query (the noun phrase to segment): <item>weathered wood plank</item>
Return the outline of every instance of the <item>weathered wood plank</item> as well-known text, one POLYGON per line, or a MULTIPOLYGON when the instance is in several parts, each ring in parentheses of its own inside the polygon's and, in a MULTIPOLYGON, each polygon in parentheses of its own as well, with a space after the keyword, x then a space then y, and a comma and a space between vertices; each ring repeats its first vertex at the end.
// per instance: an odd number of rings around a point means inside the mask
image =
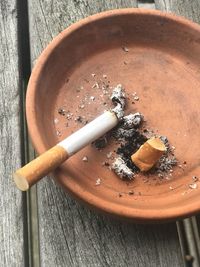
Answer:
POLYGON ((39 206, 41 258, 42 266, 81 266, 85 267, 94 266, 142 266, 151 266, 149 267, 160 266, 164 267, 173 266, 182 266, 183 264, 181 257, 177 234, 175 224, 157 225, 138 225, 123 223, 106 218, 103 216, 95 214, 77 203, 65 194, 62 189, 58 188, 53 181, 44 180, 39 186, 39 206))
POLYGON ((47 208, 40 208, 40 227, 43 226, 42 233, 42 249, 41 254, 43 266, 129 266, 146 266, 147 262, 149 266, 170 266, 173 262, 174 266, 181 266, 179 250, 175 241, 177 236, 174 230, 174 225, 148 226, 130 225, 113 221, 103 217, 95 215, 79 205, 65 195, 60 188, 54 187, 52 182, 45 181, 43 188, 43 192, 46 196, 40 204, 47 208))
POLYGON ((155 9, 155 2, 152 0, 141 0, 139 1, 138 2, 138 8, 151 9, 155 9))
POLYGON ((31 50, 32 60, 33 62, 50 41, 60 32, 71 24, 81 19, 90 15, 110 9, 114 9, 119 7, 123 8, 130 7, 137 7, 137 0, 110 0, 112 1, 102 0, 95 1, 87 0, 67 0, 69 1, 60 0, 56 1, 52 0, 29 0, 30 29, 31 50))
POLYGON ((200 1, 198 0, 175 0, 155 0, 156 7, 161 10, 169 12, 172 12, 178 15, 180 15, 192 20, 198 23, 200 23, 200 1))
POLYGON ((19 167, 21 162, 20 149, 20 131, 19 112, 20 108, 19 83, 18 60, 17 27, 17 18, 16 1, 9 0, 7 1, 0 1, 0 83, 0 165, 0 216, 1 220, 0 225, 0 265, 5 267, 10 266, 24 266, 24 252, 23 229, 23 222, 22 193, 18 191, 13 183, 12 174, 15 169, 19 167))
MULTIPOLYGON (((83 267, 94 266, 163 266, 181 266, 183 265, 175 223, 158 226, 147 226, 128 224, 115 221, 96 214, 81 206, 64 193, 52 180, 45 179, 37 185, 38 191, 39 219, 40 244, 41 266, 79 266, 83 267)), ((31 0, 29 3, 30 27, 31 49, 31 54, 33 63, 44 48, 52 39, 56 35, 70 24, 88 15, 108 9, 120 7, 136 6, 136 1, 107 1, 103 0, 93 1, 80 0, 68 1, 61 0, 57 1, 47 1, 31 0)))

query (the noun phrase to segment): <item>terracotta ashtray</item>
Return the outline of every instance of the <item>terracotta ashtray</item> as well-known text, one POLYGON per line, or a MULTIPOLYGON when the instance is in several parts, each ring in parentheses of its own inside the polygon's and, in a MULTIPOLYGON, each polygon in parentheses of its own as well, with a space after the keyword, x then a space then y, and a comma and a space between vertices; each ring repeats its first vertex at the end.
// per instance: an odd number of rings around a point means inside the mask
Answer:
POLYGON ((140 222, 165 221, 190 216, 200 211, 200 151, 199 147, 200 119, 199 101, 200 97, 200 26, 185 19, 156 11, 133 9, 124 9, 106 12, 92 16, 74 24, 58 35, 48 46, 40 56, 32 73, 28 87, 26 103, 26 108, 29 132, 35 148, 39 155, 96 117, 109 107, 108 99, 105 88, 122 84, 129 99, 127 106, 126 113, 140 112, 144 115, 147 125, 157 133, 166 136, 173 147, 178 163, 172 172, 163 179, 154 174, 148 175, 140 171, 132 181, 122 180, 103 163, 112 160, 112 152, 116 146, 116 141, 108 143, 105 148, 98 150, 91 144, 76 154, 58 168, 54 174, 56 181, 73 196, 91 207, 104 213, 122 218, 140 222), (130 100, 135 91, 139 97, 130 100))

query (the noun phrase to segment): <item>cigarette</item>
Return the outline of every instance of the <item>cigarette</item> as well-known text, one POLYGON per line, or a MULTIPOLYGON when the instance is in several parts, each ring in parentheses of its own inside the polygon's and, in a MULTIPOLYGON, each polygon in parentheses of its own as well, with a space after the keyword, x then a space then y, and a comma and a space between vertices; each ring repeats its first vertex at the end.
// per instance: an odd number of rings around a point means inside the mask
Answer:
POLYGON ((142 171, 145 172, 151 169, 156 163, 166 150, 166 148, 164 144, 159 138, 153 137, 145 142, 131 157, 132 162, 142 171))
POLYGON ((118 119, 114 112, 110 111, 106 111, 101 115, 59 143, 52 148, 45 152, 35 159, 23 167, 17 170, 13 175, 16 186, 22 191, 26 191, 43 177, 54 170, 66 160, 74 154, 86 146, 90 143, 102 136, 117 125, 118 119))

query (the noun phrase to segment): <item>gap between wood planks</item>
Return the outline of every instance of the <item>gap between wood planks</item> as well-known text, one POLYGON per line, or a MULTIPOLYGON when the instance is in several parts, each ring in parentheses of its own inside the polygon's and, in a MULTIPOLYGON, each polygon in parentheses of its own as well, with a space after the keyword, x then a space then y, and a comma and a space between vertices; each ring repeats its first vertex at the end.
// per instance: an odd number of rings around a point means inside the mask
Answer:
MULTIPOLYGON (((31 71, 30 48, 29 41, 29 31, 28 8, 28 4, 27 0, 17 0, 18 28, 18 43, 19 67, 21 84, 20 99, 20 114, 21 136, 21 151, 22 165, 24 165, 35 157, 35 153, 28 136, 26 120, 25 115, 25 100, 26 90, 29 78, 31 71)), ((37 196, 36 185, 27 192, 23 192, 23 199, 24 221, 24 247, 25 266, 34 267, 40 266, 39 249, 39 236, 38 225, 37 202, 37 196)))
MULTIPOLYGON (((20 114, 21 124, 21 143, 22 165, 24 165, 35 157, 35 153, 28 136, 25 115, 25 99, 26 89, 31 70, 30 48, 29 39, 29 29, 28 6, 27 0, 17 0, 18 18, 18 44, 20 67, 20 74, 22 88, 20 96, 21 110, 20 114)), ((25 255, 25 265, 32 267, 40 266, 40 255, 38 222, 37 203, 37 190, 35 185, 27 193, 23 193, 24 207, 24 241, 25 247, 24 251, 25 255)), ((197 218, 194 217, 176 222, 179 239, 182 253, 186 267, 195 267, 200 266, 200 252, 198 248, 199 246, 199 234, 196 219, 197 218)), ((138 8, 155 9, 155 4, 153 0, 142 0, 138 2, 138 8)))

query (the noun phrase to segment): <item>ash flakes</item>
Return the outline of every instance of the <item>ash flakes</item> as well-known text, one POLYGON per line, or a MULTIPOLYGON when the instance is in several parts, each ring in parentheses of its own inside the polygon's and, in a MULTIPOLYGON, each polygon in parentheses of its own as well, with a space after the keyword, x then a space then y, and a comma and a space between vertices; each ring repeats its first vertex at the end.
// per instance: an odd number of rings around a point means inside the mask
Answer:
POLYGON ((119 157, 120 158, 116 158, 112 165, 112 168, 117 175, 122 179, 126 178, 127 179, 132 180, 134 175, 134 174, 130 168, 129 169, 126 163, 123 159, 119 157))
POLYGON ((191 183, 193 184, 189 184, 189 188, 192 189, 197 189, 198 187, 197 183, 191 183))
MULTIPOLYGON (((138 112, 124 116, 124 110, 126 102, 126 97, 124 89, 121 84, 118 84, 113 90, 112 94, 110 98, 116 106, 113 110, 116 114, 120 121, 117 127, 110 132, 109 137, 113 138, 120 146, 118 147, 116 152, 117 156, 115 159, 112 155, 112 158, 106 157, 111 161, 115 160, 111 165, 111 169, 122 179, 126 179, 130 180, 134 178, 134 175, 141 171, 137 167, 132 161, 131 157, 139 148, 142 145, 150 138, 154 136, 158 137, 163 141, 167 148, 166 152, 160 159, 155 167, 147 173, 147 175, 156 173, 160 179, 161 178, 168 177, 167 174, 171 177, 173 172, 172 168, 177 165, 177 161, 173 153, 174 149, 170 145, 167 137, 163 136, 157 136, 152 130, 141 128, 142 124, 145 120, 143 115, 138 112)), ((100 150, 106 146, 108 141, 107 138, 108 135, 105 136, 97 140, 93 143, 96 148, 100 150)), ((135 91, 133 94, 134 97, 138 97, 135 91)))
POLYGON ((60 137, 61 136, 61 132, 58 130, 56 130, 56 135, 60 137))
POLYGON ((133 96, 133 100, 138 101, 139 101, 139 97, 135 91, 132 95, 133 96))
POLYGON ((58 110, 58 114, 62 115, 63 116, 67 115, 66 114, 66 110, 62 108, 59 108, 58 110))
POLYGON ((106 157, 109 159, 113 157, 113 152, 108 152, 110 153, 107 153, 106 157))
POLYGON ((83 162, 88 162, 88 157, 86 156, 85 155, 82 159, 83 162))
POLYGON ((159 160, 155 168, 156 171, 159 175, 159 177, 162 177, 163 173, 168 173, 172 174, 174 165, 175 166, 177 166, 178 162, 176 158, 173 153, 173 149, 172 146, 170 146, 169 142, 166 136, 159 136, 159 137, 164 144, 167 149, 166 151, 159 160))
POLYGON ((134 128, 138 128, 141 124, 143 120, 144 117, 143 116, 141 113, 137 112, 138 113, 130 114, 128 115, 123 117, 123 128, 128 129, 134 128))
POLYGON ((168 153, 167 153, 163 155, 159 160, 156 166, 156 171, 160 174, 166 172, 170 172, 170 173, 172 172, 172 168, 177 165, 177 159, 173 156, 168 153))
MULTIPOLYGON (((161 157, 156 166, 145 175, 149 176, 151 174, 157 174, 159 178, 167 178, 168 176, 172 177, 173 167, 177 164, 177 160, 173 153, 175 148, 175 147, 170 146, 168 139, 164 136, 157 136, 151 129, 145 129, 141 127, 144 121, 145 123, 144 116, 138 112, 124 116, 124 111, 126 104, 126 95, 123 86, 119 83, 113 90, 110 97, 110 89, 112 88, 109 84, 110 82, 107 78, 106 74, 101 75, 104 79, 100 78, 96 82, 96 74, 92 73, 91 75, 94 79, 94 83, 91 87, 95 90, 99 90, 99 96, 105 98, 110 98, 115 107, 111 110, 115 113, 119 120, 119 124, 109 133, 95 141, 91 144, 100 151, 106 147, 110 138, 115 140, 119 147, 115 151, 107 153, 107 160, 101 164, 111 169, 122 179, 133 180, 135 175, 140 171, 131 160, 131 155, 137 151, 141 145, 145 143, 150 137, 156 136, 162 140, 167 148, 167 152, 161 157)), ((78 123, 86 124, 87 122, 84 116, 78 116, 66 110, 66 109, 62 107, 58 109, 58 114, 65 117, 68 120, 73 120, 78 123)), ((97 101, 93 91, 90 96, 88 93, 78 106, 79 113, 82 110, 87 108, 87 104, 97 101)), ((133 101, 137 101, 140 99, 135 91, 132 95, 133 101)), ((100 185, 102 179, 98 178, 96 181, 96 185, 100 185)), ((84 156, 82 159, 83 162, 88 162, 88 157, 84 156)), ((196 181, 194 180, 189 186, 191 189, 191 186, 195 187, 196 181)), ((77 93, 84 89, 81 85, 77 90, 77 93)), ((123 50, 128 53, 128 49, 124 47, 123 50)), ((55 133, 59 136, 62 134, 58 131, 55 133)), ((104 98, 103 105, 107 105, 104 98)), ((57 120, 53 121, 56 125, 57 120)))
POLYGON ((71 120, 73 117, 73 112, 72 114, 69 110, 65 110, 64 108, 59 108, 58 110, 58 114, 62 116, 66 117, 67 120, 71 120))
POLYGON ((98 82, 96 82, 92 85, 92 89, 96 88, 99 89, 99 85, 98 82))
POLYGON ((77 116, 74 120, 81 123, 83 122, 83 120, 82 116, 77 116))
POLYGON ((129 51, 128 47, 124 46, 123 45, 122 50, 125 52, 129 52, 129 51))
POLYGON ((81 109, 84 109, 85 107, 85 105, 83 104, 81 105, 79 105, 80 110, 81 109))
POLYGON ((135 133, 135 129, 131 129, 117 128, 117 129, 113 131, 112 136, 119 141, 122 141, 126 139, 131 138, 134 134, 135 133))
POLYGON ((58 124, 59 121, 56 117, 54 120, 54 124, 58 124))
POLYGON ((124 139, 117 150, 117 154, 123 159, 127 166, 132 172, 136 173, 140 172, 139 171, 138 167, 133 163, 131 159, 131 155, 136 152, 141 145, 147 140, 139 131, 135 130, 132 132, 131 136, 125 136, 124 139))
MULTIPOLYGON (((178 163, 176 158, 173 153, 173 150, 168 141, 167 137, 163 136, 158 136, 151 130, 144 129, 146 130, 144 132, 141 127, 144 120, 144 116, 140 113, 133 113, 135 114, 130 114, 124 117, 116 128, 112 132, 112 137, 117 140, 120 144, 117 150, 117 153, 120 158, 127 167, 133 173, 132 177, 140 171, 131 160, 131 157, 139 148, 142 145, 150 138, 154 136, 158 137, 163 141, 166 146, 167 150, 163 156, 161 157, 156 166, 152 169, 146 174, 147 176, 151 174, 157 174, 159 178, 166 178, 167 180, 167 175, 172 176, 173 168, 178 163)), ((119 175, 119 168, 116 163, 120 163, 118 157, 116 162, 112 167, 113 171, 121 178, 125 178, 126 176, 119 175)))
POLYGON ((95 185, 98 186, 101 184, 101 179, 99 177, 96 181, 95 185))
POLYGON ((106 147, 107 143, 107 139, 106 135, 104 136, 103 136, 96 140, 92 143, 95 147, 96 149, 100 150, 106 147))
POLYGON ((194 182, 200 181, 199 180, 197 176, 193 176, 192 179, 194 182))
POLYGON ((110 98, 112 102, 116 105, 114 109, 111 110, 117 115, 118 119, 122 119, 124 115, 125 101, 126 98, 124 89, 121 84, 118 84, 113 90, 112 94, 110 98))
POLYGON ((192 182, 188 185, 190 189, 197 189, 198 188, 198 184, 199 180, 197 176, 192 176, 192 182))

